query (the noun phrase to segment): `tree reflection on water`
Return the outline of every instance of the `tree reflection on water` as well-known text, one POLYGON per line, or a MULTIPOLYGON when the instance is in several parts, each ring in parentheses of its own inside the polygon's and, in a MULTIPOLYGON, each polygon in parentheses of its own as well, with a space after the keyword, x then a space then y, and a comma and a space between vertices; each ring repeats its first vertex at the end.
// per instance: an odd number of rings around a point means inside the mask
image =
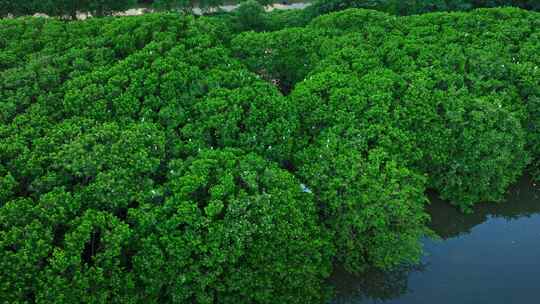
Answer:
POLYGON ((333 275, 329 281, 335 288, 335 297, 331 304, 356 303, 360 303, 364 300, 369 299, 376 301, 384 301, 400 297, 408 292, 408 278, 411 272, 421 272, 426 268, 427 264, 420 264, 416 265, 404 265, 391 271, 384 271, 373 269, 367 271, 361 274, 355 275, 347 273, 342 267, 336 267, 333 275))
MULTIPOLYGON (((447 202, 438 199, 435 193, 429 193, 430 203, 427 210, 431 217, 430 227, 441 240, 446 240, 470 234, 474 227, 479 225, 491 218, 503 218, 509 221, 540 214, 540 185, 536 184, 529 175, 525 175, 509 190, 506 201, 499 203, 483 203, 475 205, 474 212, 467 214, 462 213, 456 208, 447 202)), ((413 273, 422 272, 428 268, 428 264, 424 263, 417 265, 404 265, 395 270, 386 272, 374 269, 358 275, 348 274, 344 269, 337 267, 329 282, 335 289, 335 295, 332 304, 377 303, 388 301, 402 297, 409 292, 409 276, 413 273)))
POLYGON ((483 203, 475 205, 471 214, 464 214, 448 203, 437 198, 434 194, 430 194, 430 205, 426 208, 431 217, 430 228, 439 236, 443 239, 447 239, 465 234, 469 234, 472 228, 483 223, 489 219, 494 217, 512 220, 540 213, 540 187, 532 180, 530 176, 524 175, 508 192, 506 201, 498 203, 483 203))

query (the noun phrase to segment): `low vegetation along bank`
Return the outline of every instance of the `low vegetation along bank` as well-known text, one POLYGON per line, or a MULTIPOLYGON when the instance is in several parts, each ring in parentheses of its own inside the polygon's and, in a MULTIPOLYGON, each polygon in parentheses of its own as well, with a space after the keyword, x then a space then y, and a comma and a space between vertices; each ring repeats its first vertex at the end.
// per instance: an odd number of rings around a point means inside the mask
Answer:
POLYGON ((351 8, 373 9, 396 15, 409 15, 440 11, 467 11, 472 9, 510 6, 530 10, 540 10, 540 2, 536 0, 303 0, 175 0, 80 0, 76 1, 56 0, 0 0, 0 17, 11 16, 22 16, 33 15, 37 13, 69 19, 85 19, 89 16, 100 17, 111 15, 130 15, 144 13, 148 8, 163 11, 174 11, 200 14, 215 13, 221 10, 230 11, 242 4, 252 2, 265 7, 269 10, 273 8, 300 8, 311 5, 308 9, 292 13, 285 13, 287 17, 280 20, 286 24, 302 22, 306 24, 310 20, 320 15, 351 8))
POLYGON ((465 212, 478 202, 501 201, 509 186, 526 170, 540 180, 540 14, 518 9, 486 9, 463 13, 435 13, 401 18, 370 10, 353 9, 317 17, 305 26, 269 32, 242 32, 244 24, 234 17, 192 17, 173 14, 151 14, 134 17, 93 19, 80 22, 64 22, 52 19, 24 18, 0 20, 0 302, 13 303, 321 303, 331 294, 325 283, 336 262, 355 274, 373 266, 384 270, 417 261, 422 251, 419 240, 428 233, 425 190, 432 189, 465 212))

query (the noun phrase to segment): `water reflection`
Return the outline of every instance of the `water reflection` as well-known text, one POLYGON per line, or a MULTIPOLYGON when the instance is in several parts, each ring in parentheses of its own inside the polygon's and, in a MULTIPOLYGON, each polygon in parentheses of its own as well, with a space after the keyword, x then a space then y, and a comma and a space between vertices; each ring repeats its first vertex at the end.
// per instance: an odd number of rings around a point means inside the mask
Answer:
POLYGON ((343 268, 337 267, 331 279, 331 285, 336 286, 336 290, 335 298, 331 304, 360 303, 368 299, 375 301, 385 301, 399 297, 407 293, 408 289, 408 277, 411 272, 420 272, 424 270, 427 265, 423 264, 418 265, 404 265, 390 272, 385 272, 375 269, 370 270, 360 275, 353 275, 346 272, 343 268))
POLYGON ((484 203, 475 205, 473 214, 464 214, 448 203, 438 198, 433 194, 429 194, 431 203, 427 208, 428 212, 432 217, 430 228, 436 232, 441 238, 446 239, 469 233, 473 227, 483 223, 490 218, 497 217, 503 218, 509 220, 525 217, 540 213, 540 194, 539 187, 532 180, 530 176, 527 175, 522 178, 509 190, 506 201, 499 203, 484 203))
POLYGON ((441 240, 436 241, 428 239, 424 241, 425 255, 420 266, 406 266, 391 272, 372 271, 358 276, 349 275, 341 269, 337 269, 331 281, 336 290, 335 300, 331 303, 341 304, 348 303, 389 303, 410 304, 435 303, 439 304, 462 303, 537 303, 538 291, 537 281, 540 276, 540 186, 535 184, 529 176, 525 176, 510 189, 506 201, 498 204, 478 204, 472 214, 463 214, 447 203, 432 196, 428 211, 432 218, 431 227, 441 240))

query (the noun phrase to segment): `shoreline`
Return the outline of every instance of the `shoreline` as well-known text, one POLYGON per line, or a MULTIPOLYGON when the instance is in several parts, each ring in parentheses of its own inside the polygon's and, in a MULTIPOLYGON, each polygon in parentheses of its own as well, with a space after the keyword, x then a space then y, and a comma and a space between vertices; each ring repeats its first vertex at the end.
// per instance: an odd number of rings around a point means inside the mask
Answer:
MULTIPOLYGON (((305 1, 307 2, 299 2, 287 4, 277 3, 267 6, 265 6, 265 11, 270 12, 276 10, 286 10, 303 9, 311 5, 311 2, 305 1)), ((133 16, 139 16, 144 14, 151 13, 160 12, 155 10, 150 7, 139 7, 137 8, 132 8, 124 11, 116 12, 110 15, 114 17, 133 16)), ((214 9, 209 10, 209 12, 218 12, 220 11, 229 13, 237 9, 241 5, 237 4, 229 4, 220 6, 214 9)), ((93 18, 92 13, 88 13, 78 12, 76 21, 85 20, 89 18, 93 18)), ((204 15, 203 10, 199 7, 194 7, 192 10, 192 14, 200 16, 204 15)), ((50 16, 44 13, 36 13, 28 16, 32 17, 51 18, 50 16)), ((13 19, 21 17, 28 17, 26 16, 18 16, 16 17, 7 15, 6 19, 13 19)))

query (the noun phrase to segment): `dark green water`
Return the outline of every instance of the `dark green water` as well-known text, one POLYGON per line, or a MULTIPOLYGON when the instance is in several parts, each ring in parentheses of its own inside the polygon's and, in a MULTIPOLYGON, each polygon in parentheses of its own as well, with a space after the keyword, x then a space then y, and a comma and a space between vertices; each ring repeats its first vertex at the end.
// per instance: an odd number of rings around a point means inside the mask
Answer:
POLYGON ((530 178, 525 177, 508 192, 507 201, 499 204, 482 204, 477 206, 473 214, 464 215, 448 204, 434 198, 428 209, 432 217, 432 229, 440 236, 441 240, 424 239, 425 254, 420 265, 412 267, 404 267, 395 271, 386 273, 374 271, 359 277, 352 276, 338 270, 332 280, 338 296, 332 303, 358 303, 367 304, 376 303, 399 304, 480 304, 539 303, 540 293, 540 187, 532 182, 530 178))

